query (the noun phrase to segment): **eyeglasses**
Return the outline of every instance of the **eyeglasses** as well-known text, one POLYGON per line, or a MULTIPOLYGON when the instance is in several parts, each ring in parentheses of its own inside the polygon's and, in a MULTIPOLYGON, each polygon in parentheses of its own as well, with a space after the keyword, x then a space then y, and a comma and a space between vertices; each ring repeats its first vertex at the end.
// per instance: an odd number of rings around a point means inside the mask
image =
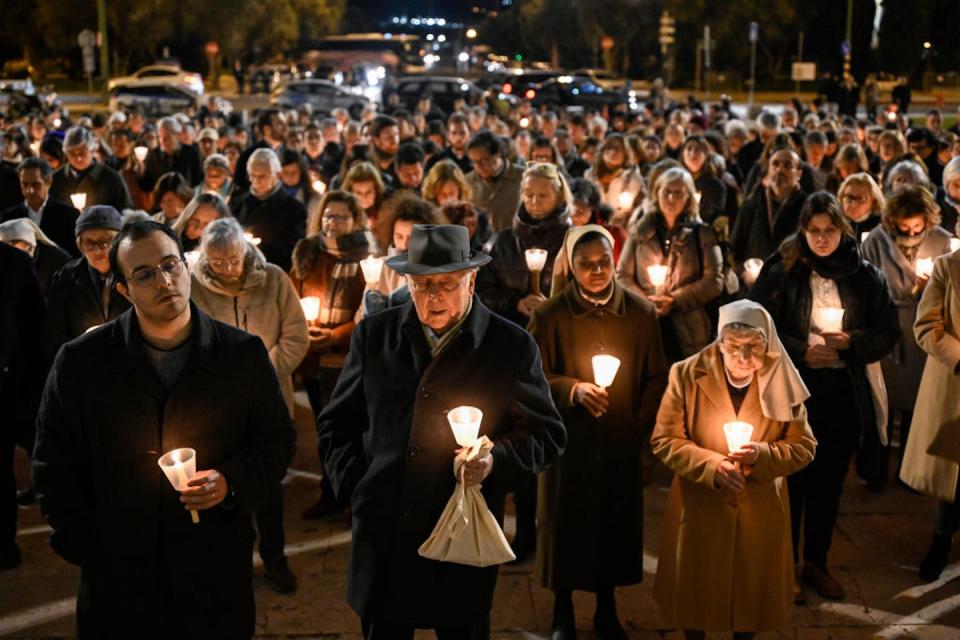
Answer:
POLYGON ((412 278, 408 278, 410 286, 413 292, 422 294, 431 292, 435 288, 448 293, 456 291, 461 284, 462 278, 454 278, 439 280, 416 280, 412 278))
POLYGON ((235 269, 239 267, 243 264, 243 258, 232 258, 225 260, 218 259, 212 260, 208 260, 208 264, 214 269, 216 270, 235 269))
POLYGON ((764 356, 766 352, 766 343, 758 343, 736 344, 731 342, 723 341, 719 343, 721 351, 727 355, 733 357, 739 356, 745 359, 758 359, 764 356))
POLYGON ((91 253, 97 251, 108 250, 112 244, 113 239, 100 241, 95 241, 87 239, 83 239, 79 243, 81 249, 85 252, 91 253))
POLYGON ((131 281, 140 286, 149 286, 155 283, 159 272, 161 272, 172 280, 183 273, 184 264, 184 260, 179 258, 175 259, 171 258, 154 267, 142 267, 137 269, 129 276, 121 281, 125 282, 131 281))

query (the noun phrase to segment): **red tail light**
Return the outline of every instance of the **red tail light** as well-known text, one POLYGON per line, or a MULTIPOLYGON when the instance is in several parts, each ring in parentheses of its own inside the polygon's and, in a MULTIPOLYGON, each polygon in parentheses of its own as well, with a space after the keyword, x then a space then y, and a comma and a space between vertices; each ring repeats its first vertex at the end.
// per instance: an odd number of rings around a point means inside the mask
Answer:
POLYGON ((513 90, 512 84, 508 83, 504 83, 502 87, 502 93, 507 94, 511 94, 513 90))
POLYGON ((531 100, 535 97, 536 93, 537 92, 533 89, 529 89, 525 92, 524 96, 526 99, 531 100))

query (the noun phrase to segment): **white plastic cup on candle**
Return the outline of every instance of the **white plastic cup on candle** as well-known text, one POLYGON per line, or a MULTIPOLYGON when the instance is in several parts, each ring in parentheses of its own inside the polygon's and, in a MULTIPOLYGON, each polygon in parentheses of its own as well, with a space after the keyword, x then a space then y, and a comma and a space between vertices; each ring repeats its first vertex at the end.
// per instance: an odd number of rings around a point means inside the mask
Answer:
POLYGON ((865 242, 869 236, 869 232, 862 232, 860 236, 860 238, 861 244, 865 242))
POLYGON ((844 312, 844 308, 834 307, 819 308, 819 325, 822 332, 829 333, 836 333, 842 331, 842 323, 844 312))
POLYGON ((471 447, 475 445, 479 436, 479 430, 483 417, 483 413, 479 408, 468 406, 459 406, 449 411, 447 415, 448 421, 453 432, 456 443, 462 447, 471 447))
POLYGON ((928 278, 932 274, 933 268, 933 258, 918 258, 916 264, 916 269, 915 269, 917 276, 928 278))
POLYGON ((313 296, 308 296, 299 300, 306 320, 311 323, 316 321, 319 316, 320 308, 320 301, 319 297, 313 296))
POLYGON ((697 205, 699 206, 702 200, 702 191, 698 191, 700 190, 694 192, 694 198, 697 205))
POLYGON ((74 193, 70 195, 71 201, 75 208, 81 211, 83 211, 85 207, 87 199, 87 195, 84 193, 74 193))
POLYGON ((325 183, 320 180, 314 180, 312 183, 312 187, 315 192, 321 195, 325 193, 327 187, 325 183))
POLYGON ((960 247, 960 238, 954 237, 949 240, 949 246, 950 252, 956 252, 960 247))
POLYGON ((255 246, 257 246, 261 243, 261 239, 255 236, 249 232, 245 232, 244 235, 245 240, 255 246))
MULTIPOLYGON (((192 477, 196 475, 196 451, 191 448, 178 448, 165 453, 158 460, 158 464, 175 490, 181 492, 189 489, 188 483, 192 477)), ((194 524, 199 523, 199 514, 194 510, 190 510, 191 518, 194 524)))
POLYGON ((764 264, 764 260, 757 258, 750 258, 744 262, 744 282, 749 285, 755 283, 764 264))
POLYGON ((620 209, 625 209, 630 208, 633 203, 635 199, 635 195, 627 191, 622 191, 618 197, 618 204, 620 209))
POLYGON ((620 359, 610 355, 604 354, 592 356, 592 366, 596 385, 605 389, 612 385, 621 363, 620 359))
POLYGON ((196 250, 192 250, 184 253, 184 257, 188 268, 192 268, 196 264, 200 257, 200 252, 196 250))
POLYGON ((371 285, 375 285, 379 283, 384 262, 382 258, 371 255, 359 262, 363 273, 366 284, 371 285))
POLYGON ((529 270, 538 272, 544 269, 548 255, 548 252, 543 249, 534 248, 525 250, 525 259, 529 270))
POLYGON ((750 442, 754 428, 750 423, 739 421, 724 423, 723 429, 726 440, 729 453, 733 453, 741 448, 741 446, 750 442))
POLYGON ((136 158, 139 162, 143 162, 147 155, 149 149, 145 146, 137 146, 133 150, 136 158))
POLYGON ((649 265, 646 269, 650 281, 659 293, 665 284, 668 271, 668 267, 665 265, 649 265))

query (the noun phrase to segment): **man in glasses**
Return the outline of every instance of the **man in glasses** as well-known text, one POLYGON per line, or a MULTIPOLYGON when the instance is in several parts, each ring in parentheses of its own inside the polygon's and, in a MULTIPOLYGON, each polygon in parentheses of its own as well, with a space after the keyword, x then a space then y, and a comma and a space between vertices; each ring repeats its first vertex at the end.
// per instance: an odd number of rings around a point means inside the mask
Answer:
POLYGON ((523 171, 520 167, 508 161, 504 155, 501 141, 491 131, 481 131, 472 137, 467 146, 467 155, 473 167, 472 171, 465 176, 473 191, 473 204, 489 213, 494 231, 510 227, 519 206, 523 171))
POLYGON ((96 137, 90 130, 80 126, 69 128, 64 137, 63 148, 67 159, 66 163, 54 172, 50 192, 52 199, 64 202, 71 202, 71 195, 79 193, 86 194, 85 206, 102 204, 111 206, 120 211, 132 207, 130 194, 122 176, 105 164, 97 161, 95 155, 98 144, 96 137))
POLYGON ((354 331, 347 360, 332 397, 317 421, 324 468, 340 501, 351 502, 353 534, 347 600, 360 616, 365 638, 413 638, 415 628, 434 628, 440 638, 484 638, 489 636, 489 615, 497 573, 496 565, 484 568, 425 559, 417 551, 430 535, 455 487, 452 465, 457 448, 446 413, 461 404, 477 407, 484 413, 479 433, 493 440, 493 451, 464 465, 464 484, 481 485, 485 501, 494 516, 503 523, 505 495, 549 465, 566 445, 566 432, 550 395, 535 341, 524 330, 489 311, 473 293, 477 269, 490 261, 489 256, 470 248, 467 228, 457 225, 414 225, 406 252, 388 259, 387 265, 407 278, 412 301, 365 318, 354 331))
POLYGON ((81 257, 69 262, 52 276, 48 290, 48 311, 46 316, 44 345, 46 354, 51 360, 63 344, 81 335, 91 328, 118 317, 130 307, 129 302, 114 289, 114 278, 110 275, 109 248, 122 227, 122 217, 116 209, 107 205, 96 205, 87 208, 76 220, 74 234, 81 257))
POLYGON ((112 322, 63 346, 47 381, 39 417, 33 469, 35 492, 53 531, 49 543, 60 556, 82 568, 77 611, 78 637, 118 637, 150 621, 175 620, 181 629, 214 629, 225 637, 252 637, 255 619, 252 578, 252 511, 281 479, 294 451, 295 432, 266 350, 260 338, 211 319, 190 302, 190 278, 176 233, 158 222, 144 221, 125 225, 110 247, 110 268, 118 290, 134 307, 112 322), (197 470, 182 493, 175 492, 157 464, 165 451, 186 447, 196 450, 197 470), (188 509, 200 514, 195 525, 188 509))

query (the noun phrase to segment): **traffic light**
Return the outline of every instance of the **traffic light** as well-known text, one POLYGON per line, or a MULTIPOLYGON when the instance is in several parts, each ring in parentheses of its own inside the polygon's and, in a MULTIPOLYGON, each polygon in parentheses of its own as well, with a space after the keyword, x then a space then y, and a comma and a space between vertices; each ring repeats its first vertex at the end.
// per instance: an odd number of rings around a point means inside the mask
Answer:
POLYGON ((523 56, 519 53, 514 56, 516 62, 522 62, 523 58, 523 56))

